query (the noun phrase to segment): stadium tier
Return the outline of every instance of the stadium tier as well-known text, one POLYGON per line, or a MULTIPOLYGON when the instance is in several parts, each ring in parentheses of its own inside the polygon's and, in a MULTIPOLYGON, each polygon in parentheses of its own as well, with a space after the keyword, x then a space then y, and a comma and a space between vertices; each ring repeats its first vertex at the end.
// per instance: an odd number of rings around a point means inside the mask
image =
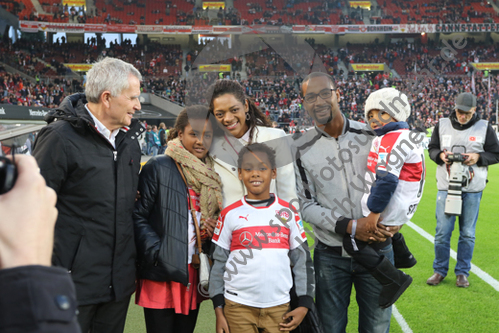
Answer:
MULTIPOLYGON (((478 99, 478 113, 483 117, 495 122, 495 115, 488 110, 488 82, 479 71, 473 79, 462 69, 477 59, 485 61, 496 59, 499 49, 497 45, 485 46, 468 40, 473 47, 460 52, 452 62, 444 67, 437 48, 417 43, 413 45, 401 42, 390 46, 356 45, 334 49, 309 39, 322 64, 333 76, 342 94, 340 108, 351 119, 363 120, 363 104, 370 92, 386 86, 395 86, 408 93, 415 112, 410 124, 422 128, 432 126, 441 116, 445 116, 452 108, 453 96, 460 92, 475 89, 478 99), (394 59, 394 67, 405 62, 407 72, 399 71, 405 75, 396 78, 386 73, 346 73, 339 69, 344 65, 361 62, 388 62, 394 59), (441 70, 448 74, 425 81, 420 92, 411 92, 414 75, 414 62, 418 69, 428 68, 428 59, 435 59, 437 70, 441 70)), ((128 41, 99 50, 91 39, 88 43, 45 43, 32 48, 29 42, 19 40, 11 45, 1 44, 2 57, 1 61, 36 79, 35 83, 18 74, 8 73, 4 67, 0 74, 0 89, 1 103, 34 106, 56 107, 65 95, 83 90, 83 78, 68 77, 67 68, 61 64, 71 62, 92 62, 103 54, 115 56, 134 64, 144 76, 143 91, 155 94, 180 105, 206 101, 204 95, 209 83, 219 77, 219 73, 205 73, 182 69, 182 64, 193 65, 205 45, 199 44, 193 50, 182 49, 180 45, 163 45, 150 42, 146 52, 142 45, 133 45, 128 41)), ((296 73, 298 58, 286 57, 287 62, 270 49, 253 52, 241 57, 234 57, 217 63, 232 65, 232 72, 225 73, 232 78, 238 78, 245 87, 248 95, 254 99, 271 120, 276 121, 284 127, 298 123, 311 125, 302 108, 299 93, 300 78, 296 73)), ((492 99, 498 99, 499 78, 491 74, 491 89, 492 99)), ((210 46, 221 50, 226 46, 221 42, 210 46)), ((290 53, 300 52, 298 48, 291 47, 290 53)))
POLYGON ((204 9, 191 1, 136 1, 96 0, 89 9, 65 4, 56 0, 42 0, 40 4, 45 14, 37 12, 31 0, 14 1, 2 0, 0 4, 7 10, 21 19, 18 38, 4 36, 0 43, 1 60, 0 87, 1 103, 54 108, 67 94, 82 91, 85 79, 84 74, 100 56, 117 57, 134 65, 143 75, 142 89, 181 106, 206 102, 205 93, 210 83, 219 78, 237 79, 271 120, 292 128, 299 120, 303 126, 312 124, 303 111, 299 94, 300 80, 312 70, 322 70, 332 75, 341 92, 340 108, 351 119, 362 120, 364 103, 369 93, 383 87, 394 86, 408 93, 414 110, 411 126, 429 127, 452 109, 452 98, 461 91, 475 91, 478 98, 478 113, 484 118, 496 122, 492 104, 498 99, 497 55, 499 51, 499 24, 489 23, 497 20, 497 0, 490 4, 477 1, 424 1, 380 0, 370 8, 358 7, 346 1, 259 0, 233 2, 234 7, 204 9), (464 34, 465 47, 456 47, 444 52, 448 42, 453 44, 458 32, 464 34), (423 72, 435 74, 414 85, 414 79, 423 72), (262 44, 260 33, 267 36, 267 42, 262 44), (306 49, 311 51, 309 59, 303 56, 306 49), (370 20, 384 24, 363 24, 370 20))
POLYGON ((434 1, 416 0, 412 1, 392 0, 378 0, 378 4, 383 8, 384 15, 381 21, 382 24, 431 23, 435 24, 440 23, 488 23, 499 22, 499 18, 491 5, 482 1, 434 1), (469 3, 469 5, 463 5, 463 3, 469 3))
MULTIPOLYGON (((148 0, 147 4, 141 1, 129 0, 116 1, 97 0, 88 8, 64 5, 61 0, 40 0, 42 12, 37 12, 32 0, 1 0, 0 5, 23 20, 66 23, 118 24, 159 25, 249 25, 258 24, 281 25, 313 25, 347 24, 364 25, 364 19, 377 24, 448 23, 499 23, 499 16, 491 3, 480 0, 465 1, 455 0, 439 1, 417 0, 412 1, 396 0, 384 0, 372 1, 373 8, 365 7, 355 8, 355 2, 337 0, 323 1, 271 0, 233 1, 233 7, 215 8, 204 8, 195 5, 194 0, 176 0, 172 1, 156 0, 148 0), (377 7, 382 8, 379 16, 373 12, 377 7)), ((497 0, 491 2, 496 4, 497 0)))

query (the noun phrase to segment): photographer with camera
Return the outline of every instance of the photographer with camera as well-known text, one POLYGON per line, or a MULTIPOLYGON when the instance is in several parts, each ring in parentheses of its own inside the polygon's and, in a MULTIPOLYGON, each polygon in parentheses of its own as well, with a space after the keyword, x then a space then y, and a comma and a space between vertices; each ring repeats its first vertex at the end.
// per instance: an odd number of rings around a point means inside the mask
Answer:
POLYGON ((0 332, 19 333, 37 332, 66 333, 81 333, 77 320, 76 312, 77 308, 75 289, 70 277, 66 270, 56 267, 50 267, 54 236, 54 227, 58 213, 56 207, 56 193, 51 188, 47 187, 34 158, 29 156, 16 156, 14 161, 0 156, 0 306, 0 332), (18 177, 13 176, 16 166, 18 177))
POLYGON ((457 278, 456 285, 465 288, 469 286, 468 278, 475 241, 475 231, 482 191, 486 187, 488 166, 499 162, 499 142, 493 128, 487 121, 479 119, 476 113, 476 98, 472 93, 467 92, 457 95, 455 110, 448 118, 442 118, 435 127, 429 145, 429 157, 438 164, 436 176, 438 190, 436 208, 436 214, 437 222, 435 240, 435 259, 433 265, 434 273, 427 281, 427 285, 438 285, 446 276, 448 271, 450 252, 450 241, 456 218, 459 215, 459 237, 455 273, 457 278))

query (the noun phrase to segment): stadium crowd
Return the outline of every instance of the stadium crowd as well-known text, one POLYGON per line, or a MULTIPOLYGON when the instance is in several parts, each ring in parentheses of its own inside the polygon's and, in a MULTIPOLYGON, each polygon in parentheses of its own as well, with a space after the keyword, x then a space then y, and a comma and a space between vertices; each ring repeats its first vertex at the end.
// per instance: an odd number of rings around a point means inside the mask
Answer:
MULTIPOLYGON (((278 45, 263 49, 257 45, 247 46, 257 51, 239 57, 240 44, 229 47, 227 42, 201 43, 183 55, 179 45, 166 46, 155 43, 149 43, 146 50, 144 46, 131 44, 129 40, 120 43, 112 43, 110 48, 103 47, 105 41, 90 39, 85 43, 69 43, 57 41, 52 45, 42 43, 38 44, 20 40, 15 43, 0 43, 3 61, 36 79, 29 80, 17 74, 7 73, 4 68, 0 73, 0 94, 2 103, 32 106, 56 107, 63 98, 71 93, 81 91, 84 80, 56 74, 68 74, 62 63, 73 62, 93 63, 99 56, 107 55, 120 58, 135 65, 144 77, 142 88, 144 92, 151 92, 180 105, 187 105, 206 102, 206 92, 210 84, 217 79, 230 77, 240 81, 248 94, 272 121, 276 122, 282 127, 312 124, 303 110, 298 88, 302 80, 313 64, 304 62, 305 57, 299 55, 299 47, 282 47, 278 45), (232 64, 232 72, 222 73, 198 72, 191 69, 202 63, 232 64), (41 80, 49 69, 55 74, 50 80, 41 80), (185 59, 184 76, 181 67, 185 59)), ((334 50, 309 39, 309 42, 329 73, 333 75, 342 93, 340 107, 349 118, 362 121, 364 103, 369 93, 380 88, 393 86, 407 93, 415 111, 409 121, 411 126, 424 128, 434 125, 439 118, 448 115, 452 101, 459 92, 473 90, 473 84, 471 63, 495 59, 499 50, 498 45, 485 45, 468 38, 467 46, 450 61, 444 61, 440 54, 440 48, 431 43, 426 45, 401 40, 395 44, 351 45, 334 50), (363 73, 345 72, 338 67, 341 61, 347 68, 350 63, 366 63, 386 62, 392 68, 396 68, 401 77, 395 77, 386 73, 363 73), (412 83, 415 74, 424 69, 434 71, 435 77, 420 83, 420 91, 415 92, 412 83)), ((478 101, 477 113, 483 118, 496 123, 495 113, 488 110, 488 78, 484 78, 482 72, 477 71, 474 85, 478 101)), ((498 99, 498 77, 490 73, 491 101, 498 99)))
POLYGON ((352 7, 348 1, 342 0, 315 1, 287 0, 236 2, 233 7, 205 8, 198 6, 192 0, 153 2, 151 9, 139 1, 126 1, 122 4, 100 0, 96 0, 90 8, 70 6, 56 1, 41 1, 44 13, 38 13, 33 5, 28 8, 22 3, 3 0, 0 4, 22 20, 38 21, 83 23, 119 24, 216 25, 252 25, 256 24, 281 25, 364 24, 364 18, 368 17, 371 24, 452 23, 499 23, 499 17, 490 3, 498 4, 497 0, 486 2, 482 0, 466 0, 424 1, 412 2, 400 0, 380 0, 372 4, 370 9, 359 7, 352 7))

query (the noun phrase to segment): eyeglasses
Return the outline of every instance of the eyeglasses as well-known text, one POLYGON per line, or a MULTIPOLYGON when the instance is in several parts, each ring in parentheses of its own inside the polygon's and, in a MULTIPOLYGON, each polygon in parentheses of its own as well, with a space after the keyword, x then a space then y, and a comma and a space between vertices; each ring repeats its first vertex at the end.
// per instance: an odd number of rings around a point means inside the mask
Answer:
POLYGON ((317 96, 320 96, 324 100, 329 98, 332 96, 332 92, 338 89, 336 88, 334 89, 325 89, 319 92, 319 94, 311 93, 304 96, 304 101, 308 103, 312 103, 316 102, 317 98, 317 96))

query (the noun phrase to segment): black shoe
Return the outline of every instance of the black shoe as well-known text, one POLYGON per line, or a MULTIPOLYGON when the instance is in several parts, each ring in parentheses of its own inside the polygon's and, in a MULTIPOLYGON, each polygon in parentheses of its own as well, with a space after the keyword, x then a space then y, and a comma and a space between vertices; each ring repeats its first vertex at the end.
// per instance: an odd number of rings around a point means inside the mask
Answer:
POLYGON ((375 279, 381 283, 383 287, 379 297, 379 306, 382 308, 387 308, 397 301, 397 300, 413 281, 412 277, 397 269, 395 267, 384 255, 382 261, 377 266, 377 267, 370 272, 375 279))
POLYGON ((410 268, 416 265, 417 261, 408 248, 406 244, 403 236, 401 233, 397 233, 392 239, 392 244, 394 253, 394 257, 395 267, 400 269, 401 268, 410 268))

